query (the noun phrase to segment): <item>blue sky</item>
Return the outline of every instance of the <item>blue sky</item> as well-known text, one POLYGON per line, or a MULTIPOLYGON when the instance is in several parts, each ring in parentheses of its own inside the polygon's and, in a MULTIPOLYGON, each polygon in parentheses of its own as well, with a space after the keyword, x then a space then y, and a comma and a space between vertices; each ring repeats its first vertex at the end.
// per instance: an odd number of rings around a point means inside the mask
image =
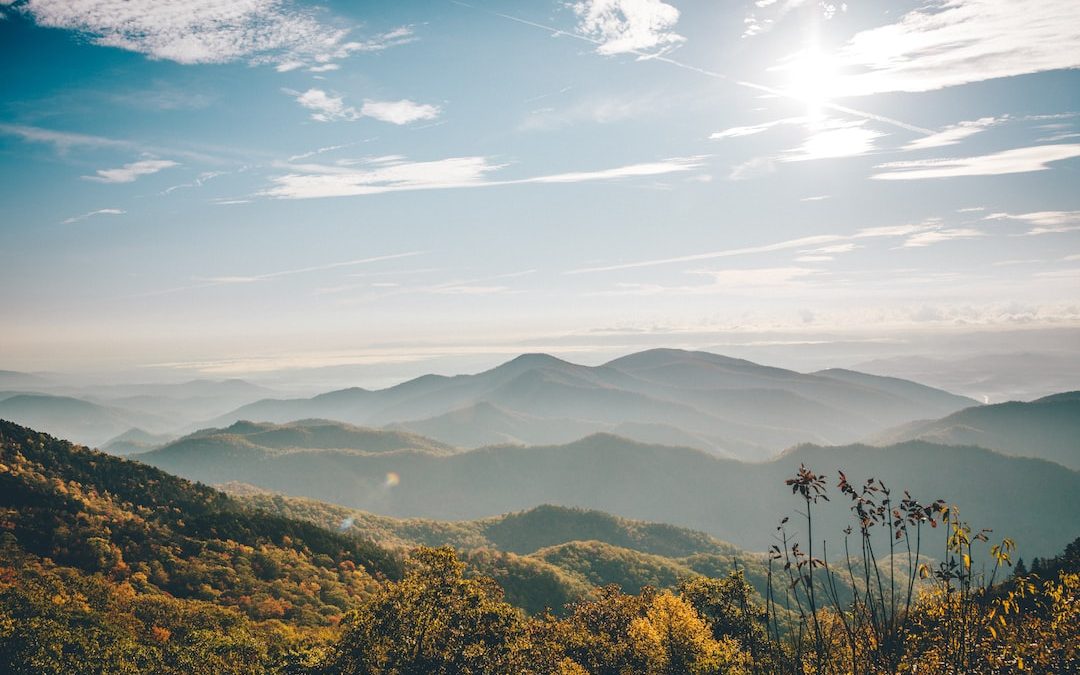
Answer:
POLYGON ((885 2, 585 0, 578 2, 349 2, 310 4, 280 0, 0 0, 4 90, 0 106, 0 306, 5 317, 0 367, 27 370, 151 370, 185 375, 256 375, 317 366, 456 363, 537 349, 587 356, 655 344, 708 347, 768 342, 870 341, 976 332, 1008 334, 1024 350, 1023 331, 1075 330, 1080 322, 1080 9, 1074 0, 885 2))

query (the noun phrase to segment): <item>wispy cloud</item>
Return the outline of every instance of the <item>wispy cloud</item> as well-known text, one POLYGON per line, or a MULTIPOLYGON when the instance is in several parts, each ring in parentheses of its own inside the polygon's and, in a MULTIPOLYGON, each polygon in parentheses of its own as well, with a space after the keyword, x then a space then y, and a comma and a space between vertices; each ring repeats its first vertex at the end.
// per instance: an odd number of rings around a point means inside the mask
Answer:
POLYGON ((659 0, 583 0, 570 5, 579 19, 578 31, 597 44, 596 52, 603 55, 636 54, 641 58, 648 58, 649 54, 657 55, 665 53, 686 40, 674 31, 680 15, 678 9, 659 0))
POLYGON ((923 7, 903 15, 898 21, 858 33, 837 54, 839 65, 852 74, 841 77, 838 87, 840 95, 862 95, 896 91, 919 92, 992 79, 1054 70, 1080 67, 1080 4, 1072 0, 932 0, 923 7))
POLYGON ((591 96, 562 107, 546 107, 530 111, 518 127, 521 131, 551 131, 581 123, 606 124, 634 118, 656 112, 664 107, 664 102, 651 97, 627 98, 608 96, 591 96))
POLYGON ((825 234, 803 237, 757 246, 728 249, 671 257, 645 260, 569 270, 564 274, 579 274, 625 270, 750 255, 797 249, 824 251, 830 250, 834 253, 847 252, 846 244, 861 240, 879 238, 905 238, 924 231, 938 228, 939 224, 933 221, 925 223, 863 228, 852 234, 825 234))
POLYGON ((97 170, 94 176, 83 176, 84 179, 104 183, 127 183, 132 182, 144 175, 150 175, 172 167, 178 166, 177 162, 170 160, 160 160, 148 159, 126 164, 118 168, 97 170))
POLYGON ((161 192, 162 195, 167 195, 179 190, 184 189, 197 188, 202 186, 208 181, 226 174, 226 172, 211 171, 201 173, 193 180, 189 182, 170 186, 161 192))
POLYGON ((960 239, 967 239, 981 237, 986 235, 982 231, 972 228, 940 228, 917 233, 906 239, 902 247, 924 247, 939 243, 960 239))
POLYGON ((1001 122, 1005 118, 985 117, 976 120, 960 122, 954 125, 949 126, 934 134, 919 138, 905 145, 902 149, 908 151, 921 150, 946 146, 956 144, 965 139, 1001 122))
POLYGON ((1050 163, 1080 156, 1080 144, 1056 144, 1012 149, 986 155, 963 158, 948 158, 891 162, 875 166, 875 168, 885 170, 870 177, 880 180, 905 180, 1010 174, 1047 170, 1050 163))
POLYGON ((403 125, 418 121, 437 119, 441 112, 441 107, 434 105, 417 103, 407 99, 395 101, 379 101, 369 100, 365 101, 359 113, 363 116, 398 125, 403 125))
POLYGON ((60 153, 65 153, 74 147, 114 147, 125 148, 132 147, 132 143, 122 140, 93 135, 53 130, 37 127, 20 125, 0 124, 0 133, 17 136, 28 142, 44 143, 52 146, 60 153))
POLYGON ((1012 214, 1004 212, 991 214, 985 217, 986 220, 1013 220, 1025 222, 1032 227, 1024 234, 1031 235, 1037 235, 1061 233, 1080 230, 1080 211, 1042 211, 1019 214, 1012 214))
POLYGON ((126 211, 115 208, 105 208, 92 211, 76 216, 68 218, 62 221, 63 224, 72 224, 95 216, 104 215, 122 215, 126 213, 126 211))
POLYGON ((153 297, 172 294, 185 291, 218 286, 256 283, 273 280, 279 278, 319 272, 423 255, 426 251, 411 251, 400 253, 383 255, 290 269, 252 275, 224 275, 209 277, 197 277, 192 280, 199 283, 141 294, 135 297, 153 297))
POLYGON ((365 159, 358 165, 291 165, 293 173, 273 178, 274 186, 262 192, 262 196, 291 199, 369 195, 401 191, 477 187, 537 183, 568 183, 613 180, 691 171, 702 166, 704 157, 676 158, 591 171, 570 172, 515 179, 497 180, 488 177, 507 165, 493 163, 489 158, 478 156, 458 157, 427 161, 409 161, 401 156, 365 159))
POLYGON ((180 3, 155 0, 35 0, 15 6, 40 25, 76 31, 90 36, 96 44, 123 49, 182 64, 219 63, 240 60, 278 63, 281 70, 289 70, 288 64, 312 61, 322 63, 347 56, 354 51, 375 51, 408 41, 413 37, 409 28, 401 28, 365 41, 348 41, 350 29, 329 25, 320 20, 315 11, 288 0, 189 0, 180 3))
POLYGON ((759 295, 775 292, 790 293, 803 286, 814 277, 826 274, 822 269, 803 267, 769 267, 762 268, 710 270, 704 269, 687 270, 687 274, 707 278, 706 283, 674 285, 628 282, 616 282, 614 290, 602 291, 593 294, 602 296, 619 295, 646 296, 671 295, 707 295, 752 293, 759 295))

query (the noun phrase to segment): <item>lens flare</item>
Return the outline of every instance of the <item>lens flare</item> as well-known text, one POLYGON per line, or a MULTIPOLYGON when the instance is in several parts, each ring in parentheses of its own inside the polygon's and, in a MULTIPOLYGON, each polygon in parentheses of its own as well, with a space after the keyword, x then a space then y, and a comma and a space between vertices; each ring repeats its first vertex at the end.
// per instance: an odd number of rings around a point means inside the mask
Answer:
POLYGON ((387 472, 385 480, 384 485, 391 488, 399 485, 400 481, 400 477, 398 473, 394 472, 387 472))

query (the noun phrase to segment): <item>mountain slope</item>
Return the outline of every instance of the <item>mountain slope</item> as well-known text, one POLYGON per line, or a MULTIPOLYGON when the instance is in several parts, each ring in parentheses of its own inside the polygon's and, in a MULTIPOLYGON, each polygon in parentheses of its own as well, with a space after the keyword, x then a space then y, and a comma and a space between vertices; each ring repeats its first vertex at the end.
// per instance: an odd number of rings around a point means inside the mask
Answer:
POLYGON ((245 508, 221 492, 169 475, 150 466, 95 452, 0 420, 0 519, 16 550, 6 550, 3 556, 30 555, 87 573, 102 573, 117 582, 128 582, 143 593, 206 600, 237 609, 253 619, 284 618, 297 625, 328 625, 373 588, 377 577, 397 576, 401 565, 394 555, 357 537, 333 533, 309 523, 245 508), (326 592, 312 595, 302 583, 315 581, 326 592))
POLYGON ((977 445, 1015 456, 1041 458, 1056 462, 1074 470, 1080 470, 1080 392, 1065 392, 1029 402, 1012 402, 969 408, 935 421, 913 423, 884 432, 872 438, 873 442, 883 444, 919 439, 935 443, 954 445, 977 445))

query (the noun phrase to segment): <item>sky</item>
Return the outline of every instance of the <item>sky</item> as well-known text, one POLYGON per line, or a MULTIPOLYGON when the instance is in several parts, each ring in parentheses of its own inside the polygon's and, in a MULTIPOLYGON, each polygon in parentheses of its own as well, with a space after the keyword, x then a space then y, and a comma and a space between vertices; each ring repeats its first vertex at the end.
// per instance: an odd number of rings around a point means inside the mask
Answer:
POLYGON ((341 367, 362 381, 437 366, 450 372, 524 351, 548 351, 588 361, 652 345, 740 352, 752 347, 833 344, 833 361, 945 349, 1080 349, 1080 4, 1073 0, 753 1, 657 0, 322 2, 271 0, 0 0, 0 53, 5 64, 0 111, 0 368, 31 371, 130 372, 183 377, 263 377, 341 367))

